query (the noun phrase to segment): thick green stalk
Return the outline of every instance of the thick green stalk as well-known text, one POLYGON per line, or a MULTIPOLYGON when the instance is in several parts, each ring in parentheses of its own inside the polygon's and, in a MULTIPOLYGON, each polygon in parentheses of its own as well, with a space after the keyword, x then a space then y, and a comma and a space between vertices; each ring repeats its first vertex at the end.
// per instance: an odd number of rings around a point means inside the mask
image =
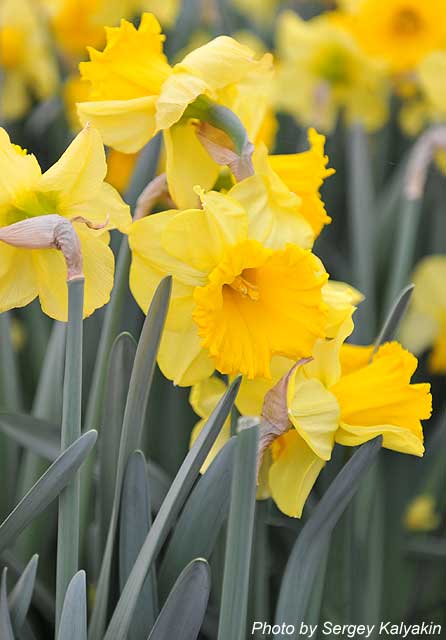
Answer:
POLYGON ((371 343, 376 330, 375 323, 376 310, 375 291, 375 244, 373 207, 374 203, 374 193, 367 136, 361 125, 357 124, 350 130, 348 159, 349 163, 349 206, 352 262, 354 283, 365 296, 365 300, 361 304, 355 316, 355 339, 361 343, 371 343))
MULTIPOLYGON (((83 304, 84 294, 84 278, 68 281, 68 290, 69 304, 63 396, 63 408, 61 438, 61 450, 65 449, 81 436, 82 354, 83 304)), ((61 493, 59 499, 58 541, 57 548, 56 593, 56 633, 58 628, 65 595, 68 585, 78 569, 79 543, 79 497, 80 477, 78 472, 74 479, 61 493)))

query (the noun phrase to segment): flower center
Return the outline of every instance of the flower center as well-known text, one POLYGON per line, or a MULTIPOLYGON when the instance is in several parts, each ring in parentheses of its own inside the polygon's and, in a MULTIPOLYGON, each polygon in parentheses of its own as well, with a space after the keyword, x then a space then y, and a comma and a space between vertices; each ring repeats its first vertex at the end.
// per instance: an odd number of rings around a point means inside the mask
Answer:
POLYGON ((410 8, 406 8, 399 11, 394 17, 392 23, 392 30, 396 35, 405 37, 412 36, 421 31, 422 27, 422 21, 419 14, 414 10, 410 8))
POLYGON ((324 47, 314 61, 314 69, 317 75, 330 85, 340 85, 347 84, 350 80, 352 74, 350 61, 348 55, 340 46, 331 46, 324 47))
POLYGON ((260 293, 258 287, 247 280, 243 275, 238 275, 229 286, 243 297, 254 301, 258 301, 260 297, 260 293))

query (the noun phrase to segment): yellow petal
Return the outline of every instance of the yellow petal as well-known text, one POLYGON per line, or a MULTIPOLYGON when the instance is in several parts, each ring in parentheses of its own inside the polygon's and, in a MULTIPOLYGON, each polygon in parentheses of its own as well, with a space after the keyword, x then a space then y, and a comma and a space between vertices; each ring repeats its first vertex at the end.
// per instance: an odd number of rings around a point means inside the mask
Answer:
POLYGON ((417 366, 417 359, 395 342, 384 344, 373 358, 371 364, 342 377, 331 389, 337 398, 341 408, 341 428, 336 437, 338 442, 360 444, 381 433, 383 437, 383 446, 415 455, 421 455, 423 450, 423 433, 420 421, 431 417, 431 402, 430 384, 411 384, 410 380, 417 366))
POLYGON ((195 185, 199 185, 207 191, 213 187, 218 177, 220 168, 211 158, 197 137, 195 125, 190 121, 176 125, 164 131, 164 138, 166 153, 166 171, 170 194, 179 209, 196 208, 199 202, 198 196, 194 190, 195 185))
MULTIPOLYGON (((187 285, 197 286, 203 282, 204 277, 202 273, 192 266, 167 252, 162 243, 162 237, 168 225, 179 213, 175 209, 154 214, 133 223, 128 233, 129 243, 135 264, 131 269, 131 284, 132 292, 141 308, 146 312, 152 295, 144 292, 145 279, 148 279, 147 288, 151 290, 151 283, 167 275, 172 275, 180 282, 187 285)), ((191 237, 189 232, 187 237, 191 237)))
POLYGON ((308 135, 310 150, 301 153, 284 155, 273 155, 269 157, 269 162, 272 168, 289 188, 301 198, 300 212, 311 225, 316 236, 320 234, 323 226, 330 223, 331 219, 327 214, 319 192, 325 178, 333 174, 334 169, 327 169, 328 158, 324 153, 325 137, 317 133, 314 129, 310 129, 308 135))
MULTIPOLYGON (((4 203, 11 203, 19 192, 33 189, 40 178, 41 172, 39 165, 34 155, 28 154, 18 146, 11 143, 8 134, 4 129, 0 128, 0 206, 4 203)), ((17 220, 9 220, 7 215, 0 208, 0 225, 5 226, 17 220)))
MULTIPOLYGON (((83 259, 85 279, 84 312, 84 317, 88 317, 97 309, 105 305, 109 300, 113 284, 114 266, 114 256, 108 245, 109 238, 108 234, 98 236, 90 230, 77 223, 75 226, 80 240, 83 259)), ((49 316, 57 320, 66 322, 68 315, 67 269, 62 253, 54 249, 32 251, 33 257, 33 265, 36 276, 39 297, 42 309, 49 316)))
POLYGON ((198 335, 196 326, 192 323, 188 327, 184 327, 181 332, 177 332, 165 330, 161 341, 158 359, 158 363, 163 374, 179 386, 190 386, 200 381, 209 377, 213 372, 215 367, 206 350, 202 347, 200 339, 198 335))
POLYGON ((236 400, 237 407, 243 415, 254 416, 260 416, 262 412, 263 403, 267 392, 293 367, 294 361, 281 356, 274 356, 271 361, 270 365, 271 373, 271 379, 259 378, 250 380, 243 376, 236 400))
POLYGON ((247 215, 241 206, 230 198, 216 192, 210 192, 206 194, 202 193, 203 210, 188 210, 180 212, 169 221, 162 233, 162 245, 169 254, 175 258, 182 261, 197 271, 208 275, 221 260, 227 249, 228 245, 233 245, 247 237, 247 215), (189 232, 193 228, 193 235, 189 232))
POLYGON ((287 394, 288 417, 299 434, 319 458, 330 460, 334 442, 334 436, 338 426, 340 410, 336 397, 316 378, 308 378, 304 367, 300 366, 295 369, 289 379, 287 394))
POLYGON ((44 173, 39 184, 39 191, 57 193, 57 213, 72 219, 77 216, 83 216, 93 223, 103 224, 109 219, 108 229, 118 228, 123 231, 127 229, 131 222, 130 210, 113 187, 103 182, 107 171, 104 148, 99 132, 91 126, 86 126, 76 137, 56 163, 44 173))
POLYGON ((155 132, 155 121, 156 97, 148 96, 129 100, 113 100, 81 102, 77 104, 78 114, 81 122, 84 126, 89 122, 100 131, 103 140, 105 144, 119 151, 126 153, 136 153, 152 138, 155 132))
POLYGON ((436 504, 435 499, 432 495, 426 494, 421 494, 414 499, 409 505, 405 514, 404 519, 405 527, 411 531, 424 532, 432 531, 438 528, 441 522, 441 516, 436 510, 436 504))
POLYGON ((189 401, 195 413, 202 418, 208 418, 217 405, 227 388, 227 385, 219 378, 212 376, 209 378, 201 381, 193 386, 190 394, 189 401))
POLYGON ((342 372, 342 375, 347 375, 368 365, 372 357, 374 349, 373 345, 368 346, 348 344, 343 344, 340 353, 340 360, 342 372))
POLYGON ((342 324, 343 324, 347 317, 351 317, 355 310, 357 305, 365 298, 360 292, 350 285, 346 283, 337 281, 329 280, 323 288, 323 298, 328 308, 328 315, 326 333, 328 338, 334 338, 338 333, 342 324))
MULTIPOLYGON (((201 474, 205 473, 217 455, 230 438, 231 425, 230 424, 230 419, 227 419, 224 424, 208 454, 200 470, 201 474)), ((202 430, 206 423, 206 419, 201 419, 195 426, 192 431, 190 441, 190 445, 191 447, 202 430)))
POLYGON ((287 432, 272 443, 273 462, 269 472, 269 484, 274 501, 282 512, 291 517, 300 517, 307 498, 320 472, 325 464, 324 460, 320 459, 305 442, 296 431, 292 430, 287 432))
POLYGON ((314 241, 314 234, 310 225, 300 212, 301 202, 300 198, 288 189, 276 174, 272 171, 267 163, 267 152, 265 146, 259 146, 254 156, 254 163, 256 174, 238 183, 229 191, 229 195, 239 202, 248 211, 249 221, 249 236, 272 248, 282 248, 288 243, 296 244, 304 248, 310 248, 314 241))
POLYGON ((32 252, 26 249, 18 249, 4 244, 0 242, 0 314, 10 309, 27 305, 36 297, 38 293, 33 269, 32 252))

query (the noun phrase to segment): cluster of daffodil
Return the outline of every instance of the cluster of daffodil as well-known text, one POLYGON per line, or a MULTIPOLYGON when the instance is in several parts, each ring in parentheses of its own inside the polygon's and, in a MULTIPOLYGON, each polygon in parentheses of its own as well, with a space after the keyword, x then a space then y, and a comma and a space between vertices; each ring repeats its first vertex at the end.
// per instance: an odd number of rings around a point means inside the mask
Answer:
MULTIPOLYGON (((446 105, 443 78, 446 65, 446 9, 442 0, 421 3, 416 0, 342 0, 327 4, 329 10, 306 21, 277 0, 254 3, 250 0, 232 0, 232 10, 254 21, 263 32, 273 36, 278 60, 277 75, 269 90, 271 109, 290 113, 302 126, 314 126, 327 133, 333 129, 341 113, 348 123, 360 122, 370 131, 379 129, 389 118, 391 96, 396 95, 400 103, 400 121, 404 130, 411 134, 418 133, 426 124, 446 119, 446 105)), ((86 47, 102 48, 105 43, 103 26, 118 26, 121 18, 132 19, 146 9, 152 11, 166 28, 172 27, 181 12, 180 0, 88 0, 3 0, 0 10, 0 63, 4 77, 0 110, 5 118, 22 117, 29 107, 32 96, 42 101, 62 91, 71 125, 76 130, 78 121, 74 107, 75 101, 86 100, 90 90, 87 82, 77 75, 77 63, 85 59, 86 47)), ((218 9, 211 2, 200 5, 202 24, 218 22, 218 9)), ((208 33, 198 30, 192 35, 188 50, 206 41, 208 33)), ((242 32, 239 37, 260 49, 264 46, 252 33, 242 32)), ((159 67, 155 85, 151 87, 151 96, 158 94, 160 82, 168 72, 159 67)), ((116 149, 125 148, 127 154, 136 145, 114 139, 116 149)), ((117 155, 113 162, 129 163, 131 159, 117 155)), ((97 99, 107 99, 103 88, 97 91, 97 99)), ((273 110, 264 124, 273 127, 273 110)), ((143 107, 133 107, 142 118, 143 107)), ((141 32, 140 41, 149 26, 145 25, 141 32)))
MULTIPOLYGON (((143 13, 138 29, 123 18, 119 27, 107 27, 104 50, 89 49, 90 61, 80 63, 81 76, 89 89, 88 98, 76 107, 84 127, 57 163, 43 174, 34 156, 12 144, 3 130, 0 136, 0 218, 1 222, 0 311, 25 305, 38 295, 45 313, 61 321, 67 318, 66 268, 57 246, 45 249, 38 236, 56 216, 69 220, 78 234, 83 255, 86 291, 84 313, 88 315, 108 301, 113 281, 113 255, 109 247, 109 230, 117 229, 128 235, 132 256, 129 287, 142 310, 146 313, 157 286, 167 273, 173 276, 172 298, 159 354, 159 367, 177 385, 192 386, 191 403, 199 417, 207 417, 225 389, 226 381, 239 374, 244 377, 236 406, 242 415, 262 416, 259 460, 260 496, 271 495, 281 510, 291 516, 299 516, 310 490, 337 443, 354 447, 381 434, 384 447, 419 456, 424 452, 421 421, 431 415, 429 384, 410 384, 418 361, 394 341, 376 349, 345 344, 353 329, 353 313, 362 296, 346 284, 329 281, 324 265, 312 251, 315 239, 330 221, 318 190, 333 170, 327 168, 323 136, 309 129, 309 151, 288 155, 269 155, 261 134, 270 109, 273 63, 270 54, 256 56, 250 48, 227 36, 218 37, 190 52, 172 67, 163 52, 164 35, 154 14, 143 13), (163 132, 167 191, 173 208, 131 221, 129 209, 114 188, 104 181, 107 172, 103 143, 120 152, 136 153, 159 132, 163 132)), ((344 31, 331 23, 305 24, 287 14, 283 16, 284 47, 293 29, 301 30, 308 54, 315 32, 316 41, 331 47, 331 29, 337 34, 336 47, 354 48, 344 31)), ((336 52, 327 68, 325 59, 315 58, 309 67, 338 78, 336 52)), ((211 458, 231 434, 228 422, 211 453, 211 458)), ((357 72, 375 96, 374 75, 357 72)), ((317 85, 292 81, 303 93, 312 94, 317 85)), ((349 93, 348 103, 352 116, 361 100, 349 93)), ((294 59, 296 70, 308 67, 294 59)))

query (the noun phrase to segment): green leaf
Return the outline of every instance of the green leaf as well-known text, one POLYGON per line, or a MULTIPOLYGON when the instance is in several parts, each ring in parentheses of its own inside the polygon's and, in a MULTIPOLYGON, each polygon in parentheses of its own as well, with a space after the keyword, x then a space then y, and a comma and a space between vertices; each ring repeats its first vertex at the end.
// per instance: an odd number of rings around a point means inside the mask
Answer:
MULTIPOLYGON (((127 465, 123 483, 121 501, 119 543, 119 573, 121 590, 124 587, 150 528, 152 523, 149 490, 147 480, 146 463, 143 453, 136 450, 129 458, 127 465)), ((158 603, 155 573, 153 569, 146 578, 140 594, 139 599, 128 634, 129 640, 145 640, 155 621, 158 611, 158 603)))
POLYGON ((32 557, 16 584, 9 597, 8 603, 11 617, 12 626, 15 634, 19 635, 24 622, 26 618, 33 594, 37 570, 38 560, 37 554, 32 557))
POLYGON ((177 522, 171 539, 167 548, 159 574, 160 591, 162 599, 166 597, 180 572, 186 567, 191 560, 198 557, 209 559, 219 534, 222 524, 226 520, 228 513, 234 454, 235 438, 231 438, 217 456, 205 473, 199 480, 187 501, 180 517, 177 522))
POLYGON ((103 414, 103 422, 106 426, 101 435, 99 458, 99 496, 101 512, 101 535, 102 547, 105 547, 108 529, 111 518, 115 489, 115 478, 110 473, 110 469, 116 469, 118 460, 120 440, 126 401, 136 350, 136 342, 130 334, 122 333, 116 339, 111 350, 103 414))
POLYGON ((0 551, 11 544, 24 528, 35 518, 58 496, 60 492, 70 481, 94 446, 97 436, 97 432, 93 430, 84 434, 61 454, 22 499, 0 526, 0 551))
POLYGON ((388 314, 387 317, 379 334, 375 341, 374 348, 374 354, 381 345, 394 339, 400 324, 406 312, 414 291, 414 285, 410 284, 402 290, 388 314))
POLYGON ((55 460, 60 452, 60 427, 49 422, 26 414, 4 413, 0 413, 0 430, 10 438, 21 446, 35 454, 51 461, 55 460))
POLYGON ((142 585, 149 570, 157 556, 192 487, 195 480, 233 405, 240 383, 240 378, 237 378, 228 389, 209 418, 187 455, 176 476, 151 528, 121 595, 106 633, 104 640, 125 640, 142 585))
POLYGON ((153 377, 160 340, 168 308, 172 284, 172 277, 167 277, 160 282, 152 300, 141 334, 136 353, 125 410, 116 474, 115 491, 109 529, 97 588, 95 605, 90 626, 90 640, 101 640, 105 629, 109 595, 110 577, 115 536, 118 520, 122 483, 125 469, 129 455, 135 450, 139 448, 149 394, 153 377))
POLYGON ((246 636, 246 628, 250 570, 255 511, 258 443, 258 426, 243 429, 238 435, 231 489, 230 511, 228 523, 222 599, 219 619, 218 640, 243 640, 246 636))
POLYGON ((315 508, 296 541, 288 561, 282 581, 276 613, 276 624, 294 624, 296 630, 294 635, 279 634, 277 638, 298 638, 299 623, 305 619, 311 592, 329 541, 330 534, 358 488, 360 480, 371 466, 379 452, 381 447, 382 438, 378 437, 361 446, 354 454, 340 472, 315 508))
POLYGON ((147 472, 151 495, 151 505, 153 512, 157 513, 159 510, 169 490, 172 480, 170 476, 156 463, 151 460, 147 460, 147 472))
POLYGON ((208 602, 211 585, 210 567, 205 559, 196 559, 184 568, 174 585, 147 640, 163 640, 170 638, 177 640, 196 640, 202 625, 208 602))
POLYGON ((71 580, 67 588, 62 610, 57 638, 59 640, 87 640, 87 614, 86 591, 86 579, 85 572, 82 570, 76 573, 71 580))
POLYGON ((2 573, 0 591, 0 636, 1 640, 14 640, 13 631, 8 607, 7 590, 7 568, 5 567, 2 573))

